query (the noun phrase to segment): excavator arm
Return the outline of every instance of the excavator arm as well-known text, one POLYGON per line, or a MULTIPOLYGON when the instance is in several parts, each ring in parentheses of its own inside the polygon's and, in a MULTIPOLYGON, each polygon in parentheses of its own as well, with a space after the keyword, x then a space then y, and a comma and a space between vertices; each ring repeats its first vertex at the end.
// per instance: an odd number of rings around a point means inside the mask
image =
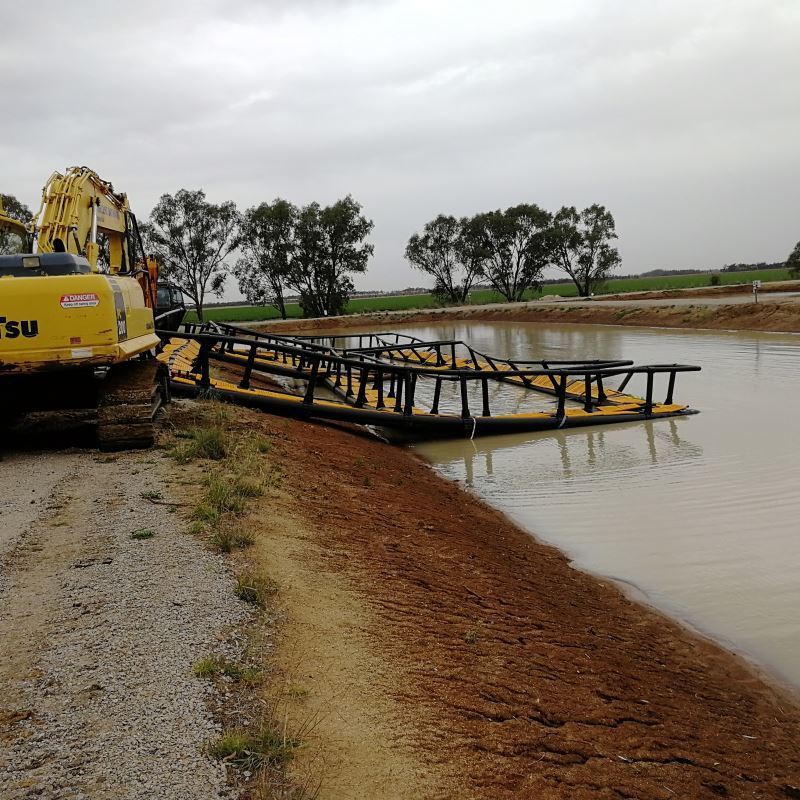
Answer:
POLYGON ((66 252, 85 257, 94 272, 101 272, 99 234, 104 234, 108 242, 108 272, 113 275, 128 274, 137 278, 142 287, 147 306, 152 309, 156 307, 156 288, 158 277, 158 268, 155 261, 146 257, 135 217, 131 211, 125 194, 115 192, 112 184, 87 167, 70 167, 64 173, 54 172, 45 184, 34 230, 39 253, 66 252))

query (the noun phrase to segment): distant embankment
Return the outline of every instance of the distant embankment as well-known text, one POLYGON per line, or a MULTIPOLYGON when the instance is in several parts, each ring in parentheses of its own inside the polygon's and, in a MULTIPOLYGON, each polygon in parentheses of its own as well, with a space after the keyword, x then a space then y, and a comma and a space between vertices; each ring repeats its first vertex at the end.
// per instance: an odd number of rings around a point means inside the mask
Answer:
POLYGON ((463 307, 455 309, 434 309, 403 312, 387 312, 332 318, 267 322, 259 329, 297 333, 317 331, 367 328, 381 326, 388 329, 407 324, 438 324, 444 322, 512 322, 615 325, 720 330, 741 330, 800 333, 800 303, 781 303, 769 302, 708 305, 701 302, 693 304, 622 306, 609 302, 579 304, 538 304, 482 307, 463 307))
MULTIPOLYGON (((598 294, 618 294, 632 292, 645 292, 704 287, 710 286, 712 276, 709 272, 689 275, 677 275, 643 278, 619 278, 608 281, 598 294)), ((355 314, 435 308, 437 304, 433 296, 429 293, 414 295, 391 295, 352 299, 348 305, 347 314, 355 314)), ((205 316, 207 320, 221 322, 241 322, 267 320, 279 318, 277 310, 269 306, 238 305, 210 307, 206 308, 205 316)), ((773 269, 742 272, 718 272, 719 285, 747 284, 757 279, 765 282, 786 281, 790 277, 786 269, 773 269)), ((575 297, 577 293, 573 284, 569 283, 546 284, 540 292, 529 292, 526 299, 534 300, 544 296, 575 297)), ((470 304, 481 305, 502 302, 503 298, 496 292, 489 290, 476 290, 471 293, 470 304)), ((296 303, 286 307, 290 318, 302 318, 301 310, 296 303)), ((197 321, 194 312, 190 312, 186 321, 197 321)))

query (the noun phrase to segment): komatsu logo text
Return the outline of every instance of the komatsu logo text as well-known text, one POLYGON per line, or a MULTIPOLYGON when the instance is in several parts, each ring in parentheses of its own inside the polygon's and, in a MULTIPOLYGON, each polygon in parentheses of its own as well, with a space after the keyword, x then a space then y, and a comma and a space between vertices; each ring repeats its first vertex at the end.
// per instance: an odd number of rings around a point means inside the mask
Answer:
POLYGON ((38 336, 39 328, 37 320, 8 320, 5 316, 0 316, 0 338, 15 339, 21 335, 27 338, 32 338, 38 336))

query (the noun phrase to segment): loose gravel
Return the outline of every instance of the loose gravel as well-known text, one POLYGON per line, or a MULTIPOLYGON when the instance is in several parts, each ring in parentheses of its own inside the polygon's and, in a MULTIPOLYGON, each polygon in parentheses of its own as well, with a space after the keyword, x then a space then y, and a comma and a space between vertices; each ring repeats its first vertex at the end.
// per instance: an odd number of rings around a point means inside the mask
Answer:
POLYGON ((208 710, 212 684, 193 676, 193 664, 212 653, 237 658, 243 645, 235 633, 248 613, 233 592, 233 581, 222 559, 183 531, 179 515, 141 495, 162 490, 158 476, 160 454, 149 452, 108 457, 82 452, 8 456, 1 462, 0 571, 0 795, 4 800, 106 798, 177 800, 232 797, 223 765, 205 756, 204 748, 220 731, 208 710), (142 528, 154 531, 151 538, 135 540, 129 534, 142 528))

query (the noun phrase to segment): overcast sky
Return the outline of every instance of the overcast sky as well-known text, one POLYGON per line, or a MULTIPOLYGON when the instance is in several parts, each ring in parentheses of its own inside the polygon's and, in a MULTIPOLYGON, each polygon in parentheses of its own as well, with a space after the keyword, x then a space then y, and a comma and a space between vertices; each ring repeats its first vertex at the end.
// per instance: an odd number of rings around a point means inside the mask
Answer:
POLYGON ((623 274, 658 268, 712 267, 739 261, 782 261, 800 237, 800 2, 796 0, 483 0, 289 0, 266 2, 242 0, 140 0, 134 3, 40 1, 5 5, 0 30, 0 85, 5 108, 0 139, 0 188, 36 208, 42 185, 52 170, 85 163, 128 194, 134 211, 144 219, 161 193, 202 187, 213 202, 232 199, 242 208, 280 196, 299 204, 317 200, 325 204, 351 192, 374 222, 375 259, 357 289, 388 289, 429 283, 402 259, 407 237, 438 213, 463 215, 529 201, 554 211, 563 204, 604 203, 616 217, 623 274))

